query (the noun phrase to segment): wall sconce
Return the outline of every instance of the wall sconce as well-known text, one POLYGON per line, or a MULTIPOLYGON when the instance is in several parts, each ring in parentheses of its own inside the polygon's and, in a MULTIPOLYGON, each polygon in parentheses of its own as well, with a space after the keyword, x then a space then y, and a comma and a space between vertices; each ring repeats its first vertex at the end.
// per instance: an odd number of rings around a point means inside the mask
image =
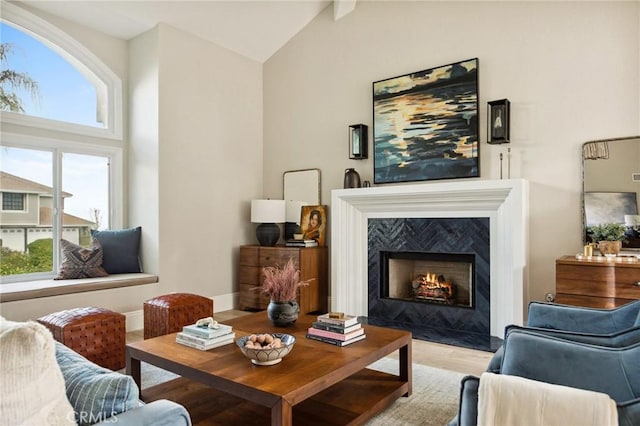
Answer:
POLYGON ((490 144, 501 144, 510 142, 510 102, 506 99, 499 100, 488 102, 487 121, 487 142, 490 144))
POLYGON ((349 125, 349 159, 354 159, 358 160, 363 159, 367 159, 368 154, 367 152, 368 148, 368 144, 367 125, 362 124, 349 125))
POLYGON ((281 223, 285 222, 285 200, 251 200, 251 222, 261 224, 256 227, 256 236, 261 246, 275 246, 280 237, 280 227, 275 223, 281 223))

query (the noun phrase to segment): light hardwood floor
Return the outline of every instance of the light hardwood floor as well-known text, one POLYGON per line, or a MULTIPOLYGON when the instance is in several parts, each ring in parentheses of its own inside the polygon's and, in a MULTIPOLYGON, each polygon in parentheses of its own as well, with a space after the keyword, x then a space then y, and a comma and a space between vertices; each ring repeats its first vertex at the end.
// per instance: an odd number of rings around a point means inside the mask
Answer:
MULTIPOLYGON (((460 347, 413 339, 412 346, 412 359, 413 363, 479 376, 486 368, 493 354, 488 352, 470 349, 460 347)), ((216 320, 221 322, 248 314, 249 312, 237 310, 228 310, 230 311, 218 312, 214 315, 216 320)), ((127 342, 139 341, 143 339, 143 332, 140 330, 127 333, 127 342)))

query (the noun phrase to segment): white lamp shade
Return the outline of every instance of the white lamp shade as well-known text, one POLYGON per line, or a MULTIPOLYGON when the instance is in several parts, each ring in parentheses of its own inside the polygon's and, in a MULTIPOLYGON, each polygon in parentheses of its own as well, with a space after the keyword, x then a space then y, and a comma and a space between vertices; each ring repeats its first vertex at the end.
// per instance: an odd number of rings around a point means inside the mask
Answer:
POLYGON ((309 203, 304 201, 286 200, 286 222, 300 224, 301 214, 301 207, 304 206, 309 205, 309 203))
POLYGON ((281 223, 285 222, 285 200, 251 200, 251 222, 256 223, 281 223))

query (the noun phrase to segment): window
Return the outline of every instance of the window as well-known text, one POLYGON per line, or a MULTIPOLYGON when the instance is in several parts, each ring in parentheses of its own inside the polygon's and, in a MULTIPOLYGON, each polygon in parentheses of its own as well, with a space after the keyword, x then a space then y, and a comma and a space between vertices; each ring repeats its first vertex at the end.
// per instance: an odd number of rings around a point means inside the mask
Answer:
POLYGON ((21 193, 2 192, 2 210, 7 211, 24 211, 24 200, 25 194, 21 193))
POLYGON ((0 32, 2 36, 2 42, 10 46, 7 53, 7 57, 11 70, 19 73, 26 74, 37 82, 39 95, 35 96, 23 88, 17 88, 16 91, 23 107, 21 114, 100 128, 105 128, 97 108, 97 90, 87 78, 59 54, 35 38, 22 31, 18 28, 4 23, 0 23, 0 32))
POLYGON ((119 77, 96 56, 82 45, 54 26, 14 4, 3 1, 0 22, 0 33, 3 44, 10 43, 14 54, 11 59, 15 70, 19 72, 25 72, 43 86, 42 99, 31 100, 29 93, 22 93, 25 106, 25 113, 3 111, 2 121, 8 123, 84 135, 115 139, 122 139, 122 83, 119 77))
MULTIPOLYGON (((59 240, 64 239, 85 246, 91 245, 91 229, 117 229, 123 226, 123 159, 121 83, 118 77, 84 47, 57 28, 13 4, 4 2, 0 26, 3 37, 10 33, 15 50, 33 52, 33 43, 37 41, 42 54, 36 60, 20 64, 19 72, 26 72, 35 79, 54 77, 55 85, 41 93, 48 113, 39 115, 4 112, 0 117, 4 128, 1 136, 0 163, 0 192, 2 196, 2 209, 0 213, 0 235, 2 255, 0 284, 50 278, 57 274, 60 262, 59 240), (78 104, 80 112, 66 108, 66 104, 78 104), (71 98, 71 86, 77 88, 78 97, 71 98), (56 90, 64 95, 56 98, 56 90), (78 138, 78 133, 89 137, 78 138)), ((37 111, 37 105, 25 102, 30 111, 37 111)), ((26 99, 26 93, 17 93, 26 99)), ((10 61, 7 68, 13 69, 10 61)))

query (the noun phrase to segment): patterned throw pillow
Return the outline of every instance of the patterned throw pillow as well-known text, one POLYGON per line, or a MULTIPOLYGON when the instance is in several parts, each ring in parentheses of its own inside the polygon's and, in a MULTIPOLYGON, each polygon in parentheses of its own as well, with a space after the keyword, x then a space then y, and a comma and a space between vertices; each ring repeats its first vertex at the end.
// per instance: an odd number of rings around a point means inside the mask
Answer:
POLYGON ((139 390, 132 377, 109 370, 93 363, 74 351, 60 343, 56 341, 56 358, 65 382, 67 397, 75 412, 75 418, 78 425, 83 426, 101 422, 117 424, 119 420, 110 418, 117 414, 136 408, 140 405, 139 398, 139 390))
POLYGON ((58 280, 63 279, 71 279, 88 278, 109 276, 102 266, 103 256, 103 251, 99 242, 94 238, 91 248, 86 248, 62 239, 61 242, 63 263, 59 273, 54 279, 58 280))

